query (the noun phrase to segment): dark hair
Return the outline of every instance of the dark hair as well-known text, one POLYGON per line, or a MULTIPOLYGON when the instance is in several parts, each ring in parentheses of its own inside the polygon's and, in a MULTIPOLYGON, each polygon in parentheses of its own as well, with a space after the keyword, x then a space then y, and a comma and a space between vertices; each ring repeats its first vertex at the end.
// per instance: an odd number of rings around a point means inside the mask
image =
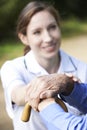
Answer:
MULTIPOLYGON (((27 5, 22 11, 19 17, 17 27, 17 34, 22 33, 20 34, 26 35, 26 33, 27 27, 33 15, 41 11, 46 10, 51 13, 54 17, 59 27, 60 25, 60 19, 58 11, 51 5, 49 3, 45 2, 38 1, 34 1, 32 2, 31 2, 28 4, 27 5)), ((30 49, 30 47, 28 46, 26 46, 24 50, 24 56, 30 49)))

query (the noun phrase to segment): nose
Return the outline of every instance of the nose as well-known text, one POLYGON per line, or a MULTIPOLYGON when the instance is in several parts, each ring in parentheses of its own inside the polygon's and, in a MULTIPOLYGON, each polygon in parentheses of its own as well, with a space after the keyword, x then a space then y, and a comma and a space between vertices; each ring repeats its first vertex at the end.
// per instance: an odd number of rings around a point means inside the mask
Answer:
POLYGON ((46 42, 47 43, 52 41, 52 37, 49 31, 46 30, 44 33, 44 38, 43 36, 44 42, 46 42))

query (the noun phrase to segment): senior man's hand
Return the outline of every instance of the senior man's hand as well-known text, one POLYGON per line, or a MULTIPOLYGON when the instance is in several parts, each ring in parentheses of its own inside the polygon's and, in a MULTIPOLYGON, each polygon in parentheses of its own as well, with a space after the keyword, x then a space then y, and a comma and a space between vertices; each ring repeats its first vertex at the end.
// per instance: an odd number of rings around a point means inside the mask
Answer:
POLYGON ((25 99, 32 107, 32 108, 37 110, 39 102, 44 99, 46 98, 55 97, 56 95, 61 93, 65 95, 69 95, 71 92, 74 86, 73 76, 68 76, 65 74, 51 74, 49 75, 41 76, 36 78, 29 83, 26 90, 26 94, 25 99))
POLYGON ((74 86, 74 82, 77 82, 77 78, 73 77, 73 75, 69 74, 52 74, 54 75, 50 75, 49 85, 48 83, 49 89, 48 90, 44 90, 40 95, 40 98, 47 98, 54 97, 58 94, 62 94, 68 96, 72 91, 74 86))

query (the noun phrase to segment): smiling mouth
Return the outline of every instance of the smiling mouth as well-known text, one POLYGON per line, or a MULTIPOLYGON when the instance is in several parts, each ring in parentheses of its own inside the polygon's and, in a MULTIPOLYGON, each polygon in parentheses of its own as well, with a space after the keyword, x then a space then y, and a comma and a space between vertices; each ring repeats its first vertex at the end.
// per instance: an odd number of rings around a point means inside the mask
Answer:
POLYGON ((54 51, 56 48, 56 44, 53 44, 43 47, 44 50, 50 52, 54 51))

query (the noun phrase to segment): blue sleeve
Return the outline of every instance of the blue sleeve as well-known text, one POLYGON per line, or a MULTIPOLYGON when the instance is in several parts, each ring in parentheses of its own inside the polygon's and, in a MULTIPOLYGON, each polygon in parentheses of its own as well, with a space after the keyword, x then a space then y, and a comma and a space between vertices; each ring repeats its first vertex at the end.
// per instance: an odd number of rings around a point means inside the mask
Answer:
POLYGON ((87 113, 87 84, 80 83, 79 85, 79 83, 75 83, 74 89, 73 89, 72 93, 68 96, 63 96, 64 99, 71 105, 75 107, 84 113, 84 114, 87 113))
POLYGON ((40 112, 40 116, 43 118, 44 122, 48 128, 48 130, 87 130, 87 115, 83 116, 78 116, 72 115, 72 114, 67 112, 67 113, 63 111, 63 110, 58 104, 54 103, 48 106, 42 111, 40 112))

